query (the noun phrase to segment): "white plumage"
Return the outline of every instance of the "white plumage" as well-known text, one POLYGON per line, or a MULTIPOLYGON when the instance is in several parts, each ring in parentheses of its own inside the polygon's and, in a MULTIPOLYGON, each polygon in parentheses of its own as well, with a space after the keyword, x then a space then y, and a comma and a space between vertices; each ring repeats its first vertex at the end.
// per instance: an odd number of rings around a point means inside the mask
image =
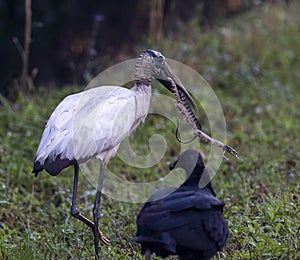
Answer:
POLYGON ((139 88, 136 86, 131 89, 127 89, 115 86, 102 86, 79 93, 68 96, 58 105, 50 117, 46 126, 36 154, 36 159, 40 164, 44 164, 45 160, 49 159, 54 161, 58 155, 61 159, 76 160, 80 163, 84 162, 90 158, 95 156, 105 163, 115 154, 121 141, 132 133, 145 119, 149 109, 151 94, 151 86, 146 86, 139 88))

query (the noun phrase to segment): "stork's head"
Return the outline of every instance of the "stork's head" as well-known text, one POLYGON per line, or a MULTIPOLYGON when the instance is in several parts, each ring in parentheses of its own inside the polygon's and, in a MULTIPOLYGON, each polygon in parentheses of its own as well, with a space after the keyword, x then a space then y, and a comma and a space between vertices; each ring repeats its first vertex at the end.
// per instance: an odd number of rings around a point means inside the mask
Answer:
POLYGON ((143 52, 142 52, 137 60, 136 64, 135 73, 135 79, 137 83, 141 83, 146 85, 150 85, 154 76, 158 74, 161 69, 161 67, 165 61, 165 57, 159 52, 152 50, 147 50, 143 52))
POLYGON ((184 87, 183 85, 170 68, 167 63, 164 56, 160 52, 152 50, 147 50, 142 52, 137 60, 136 64, 135 73, 135 79, 137 83, 141 83, 143 84, 150 85, 153 78, 157 79, 164 87, 174 94, 179 91, 181 95, 185 95, 186 99, 190 101, 191 104, 195 109, 196 107, 195 103, 192 98, 184 87))

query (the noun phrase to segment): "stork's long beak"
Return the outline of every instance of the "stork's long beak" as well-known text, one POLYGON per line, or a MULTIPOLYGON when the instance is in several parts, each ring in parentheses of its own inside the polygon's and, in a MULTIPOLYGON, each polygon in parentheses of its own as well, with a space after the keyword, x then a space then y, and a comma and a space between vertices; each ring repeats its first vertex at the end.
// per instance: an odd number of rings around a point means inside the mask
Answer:
POLYGON ((159 73, 155 77, 159 82, 171 92, 174 94, 175 92, 174 88, 173 83, 175 83, 177 90, 181 90, 181 92, 185 95, 189 102, 192 107, 195 111, 197 114, 198 110, 197 107, 193 99, 186 89, 184 87, 180 80, 179 80, 175 74, 171 69, 165 61, 159 73))

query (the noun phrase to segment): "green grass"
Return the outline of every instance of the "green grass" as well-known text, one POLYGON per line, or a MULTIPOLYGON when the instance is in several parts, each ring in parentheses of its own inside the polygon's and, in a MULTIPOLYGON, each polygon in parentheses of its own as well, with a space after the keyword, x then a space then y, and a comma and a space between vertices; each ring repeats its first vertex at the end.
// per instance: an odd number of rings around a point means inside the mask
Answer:
MULTIPOLYGON (((166 37, 154 48, 161 50, 167 57, 180 61, 191 66, 202 74, 210 82, 222 105, 225 114, 229 136, 228 143, 238 150, 242 160, 231 159, 223 162, 213 182, 218 198, 226 203, 225 214, 232 235, 224 251, 218 254, 217 259, 300 259, 300 179, 299 175, 300 161, 300 96, 299 85, 300 43, 299 39, 300 27, 300 4, 295 1, 290 8, 278 6, 263 5, 246 13, 222 22, 214 29, 207 32, 198 27, 196 18, 189 22, 189 30, 178 28, 178 34, 171 39, 166 37)), ((52 177, 43 172, 36 179, 31 173, 33 160, 45 122, 54 108, 63 97, 80 89, 71 87, 59 90, 42 87, 33 95, 23 97, 13 104, 1 98, 0 127, 0 259, 91 259, 93 255, 93 238, 91 230, 70 216, 70 205, 72 185, 72 169, 67 170, 57 177, 52 177)), ((139 252, 139 246, 128 242, 135 235, 135 218, 141 205, 116 201, 103 196, 101 227, 104 233, 111 241, 111 247, 100 247, 102 259, 142 259, 139 252)), ((163 161, 153 168, 142 170, 127 166, 117 157, 110 163, 115 172, 120 172, 120 178, 138 181, 154 180, 167 172, 167 162, 174 160, 177 155, 178 143, 169 141, 170 145, 163 161)), ((143 151, 149 139, 141 136, 141 132, 153 135, 153 125, 158 124, 168 140, 174 139, 173 135, 174 127, 164 119, 150 117, 145 124, 135 135, 134 148, 143 151)), ((80 197, 78 204, 84 214, 90 216, 92 209, 94 189, 81 174, 79 186, 80 197)))

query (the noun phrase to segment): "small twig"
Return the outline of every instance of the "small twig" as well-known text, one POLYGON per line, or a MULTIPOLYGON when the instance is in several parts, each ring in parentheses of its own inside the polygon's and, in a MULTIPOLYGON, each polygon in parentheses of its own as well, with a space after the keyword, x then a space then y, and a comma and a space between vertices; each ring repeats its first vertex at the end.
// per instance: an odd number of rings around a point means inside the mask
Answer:
POLYGON ((17 37, 13 37, 12 40, 16 47, 22 59, 23 55, 23 51, 24 52, 23 48, 20 43, 17 37))
POLYGON ((149 36, 157 43, 160 39, 162 34, 163 22, 163 14, 165 2, 165 0, 150 0, 150 4, 149 21, 149 36))
POLYGON ((21 91, 24 92, 27 83, 28 71, 29 56, 31 39, 32 16, 31 5, 31 0, 25 0, 25 12, 26 16, 25 21, 24 43, 24 48, 22 57, 23 65, 21 79, 21 91))
POLYGON ((101 14, 95 14, 93 18, 93 23, 90 41, 87 50, 86 70, 85 70, 83 75, 86 81, 89 83, 94 76, 96 67, 97 67, 97 61, 96 57, 97 57, 96 43, 99 31, 100 25, 101 22, 105 21, 105 16, 101 14))

